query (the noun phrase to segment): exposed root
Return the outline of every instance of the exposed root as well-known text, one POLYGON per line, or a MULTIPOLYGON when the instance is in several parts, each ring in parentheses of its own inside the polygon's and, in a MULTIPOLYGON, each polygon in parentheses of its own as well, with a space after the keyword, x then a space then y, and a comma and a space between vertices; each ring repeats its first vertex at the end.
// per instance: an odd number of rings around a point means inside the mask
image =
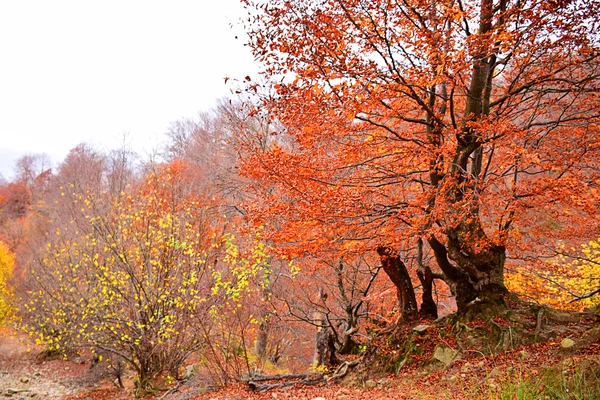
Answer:
POLYGON ((359 365, 363 358, 359 358, 352 361, 346 361, 339 366, 331 377, 328 377, 328 382, 332 382, 338 380, 339 380, 346 376, 350 368, 352 368, 358 365, 359 365))

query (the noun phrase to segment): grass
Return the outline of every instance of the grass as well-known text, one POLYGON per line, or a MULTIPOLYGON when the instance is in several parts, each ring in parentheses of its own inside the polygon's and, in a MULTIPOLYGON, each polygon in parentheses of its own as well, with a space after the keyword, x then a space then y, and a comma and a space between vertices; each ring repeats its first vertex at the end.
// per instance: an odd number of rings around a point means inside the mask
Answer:
POLYGON ((550 369, 533 378, 525 379, 509 379, 501 384, 499 389, 495 396, 490 396, 491 399, 504 400, 581 400, 600 399, 600 377, 597 370, 589 366, 580 366, 574 369, 568 369, 558 372, 554 369, 550 369))

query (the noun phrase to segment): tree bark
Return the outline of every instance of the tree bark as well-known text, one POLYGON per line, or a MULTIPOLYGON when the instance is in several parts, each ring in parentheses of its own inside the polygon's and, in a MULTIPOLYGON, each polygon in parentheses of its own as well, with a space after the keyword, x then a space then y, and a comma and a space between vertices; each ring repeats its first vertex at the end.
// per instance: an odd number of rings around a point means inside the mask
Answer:
POLYGON ((473 302, 502 304, 508 292, 504 284, 504 265, 506 257, 506 251, 504 247, 490 244, 480 228, 469 226, 468 231, 454 230, 449 230, 448 237, 448 242, 445 246, 434 237, 429 239, 429 243, 434 252, 435 259, 446 276, 449 285, 456 299, 458 311, 465 312, 473 302), (473 245, 476 241, 478 246, 473 245))
POLYGON ((433 274, 431 268, 423 263, 423 243, 420 238, 417 245, 417 263, 418 267, 417 274, 422 287, 422 300, 421 307, 419 311, 420 316, 425 317, 429 316, 438 319, 438 312, 437 305, 433 298, 433 274))
POLYGON ((410 276, 406 267, 397 254, 390 247, 379 247, 377 251, 380 257, 382 267, 397 289, 397 294, 400 305, 400 311, 403 320, 410 320, 416 318, 417 314, 417 306, 415 294, 410 276))
MULTIPOLYGON (((336 347, 335 338, 328 323, 325 313, 316 310, 316 317, 317 329, 315 341, 315 352, 314 363, 316 367, 324 366, 329 367, 337 364, 338 362, 336 355, 336 347)), ((321 287, 318 294, 320 302, 324 302, 327 297, 327 295, 321 287)))
POLYGON ((432 272, 430 268, 427 267, 422 270, 420 268, 417 272, 418 277, 422 287, 423 292, 422 295, 422 301, 421 306, 419 312, 420 316, 426 317, 428 316, 437 319, 438 315, 437 305, 433 298, 433 276, 432 272))
POLYGON ((254 348, 254 352, 260 360, 265 360, 266 356, 267 347, 268 341, 268 330, 267 321, 265 316, 263 316, 263 320, 260 324, 258 328, 256 340, 254 348))

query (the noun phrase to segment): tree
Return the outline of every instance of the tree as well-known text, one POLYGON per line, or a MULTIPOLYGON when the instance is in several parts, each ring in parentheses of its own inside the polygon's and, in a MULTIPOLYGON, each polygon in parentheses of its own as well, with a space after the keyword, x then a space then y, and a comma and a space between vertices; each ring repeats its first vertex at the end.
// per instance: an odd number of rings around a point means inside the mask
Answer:
MULTIPOLYGON (((507 254, 520 255, 537 236, 552 240, 568 234, 585 235, 598 230, 599 172, 600 53, 597 32, 600 3, 592 1, 492 0, 397 1, 383 0, 274 0, 269 2, 241 0, 249 8, 257 10, 248 18, 250 45, 276 92, 260 99, 255 112, 265 113, 285 127, 278 133, 292 138, 292 144, 250 148, 242 167, 262 199, 253 204, 255 218, 277 220, 270 238, 284 244, 296 254, 337 244, 339 251, 379 251, 383 265, 395 265, 398 290, 407 294, 403 308, 407 317, 415 316, 410 283, 400 257, 432 254, 436 266, 419 264, 425 293, 430 293, 433 277, 446 281, 455 296, 459 311, 466 311, 474 301, 501 305, 507 292, 503 276, 507 254), (545 224, 565 211, 571 220, 568 230, 553 231, 545 224)), ((426 312, 433 313, 430 300, 425 298, 426 312)), ((258 92, 256 83, 248 87, 258 92)))
POLYGON ((16 162, 14 171, 16 176, 15 181, 25 184, 28 188, 32 188, 35 185, 46 182, 43 179, 40 183, 40 178, 46 173, 51 170, 51 165, 52 163, 49 156, 45 153, 39 153, 35 154, 30 154, 20 157, 16 162))
POLYGON ((13 312, 12 302, 13 290, 10 284, 10 280, 12 276, 15 261, 14 256, 7 246, 2 242, 0 240, 0 326, 4 324, 9 319, 13 312))
POLYGON ((508 284, 511 289, 523 296, 529 297, 541 303, 549 304, 554 307, 575 309, 598 308, 600 296, 600 239, 596 239, 580 245, 579 250, 575 247, 559 246, 556 252, 556 256, 545 261, 551 266, 543 270, 533 272, 516 268, 508 276, 508 284))
POLYGON ((110 358, 114 366, 124 361, 136 372, 139 393, 149 391, 161 373, 179 379, 182 364, 193 352, 221 384, 250 370, 250 363, 246 350, 257 325, 261 323, 255 304, 259 304, 269 271, 265 246, 258 235, 243 249, 228 230, 229 222, 216 205, 214 196, 198 190, 191 183, 198 177, 184 161, 176 160, 145 177, 144 182, 112 195, 96 188, 77 191, 75 184, 65 187, 56 208, 70 213, 67 218, 58 218, 51 223, 44 247, 30 263, 30 285, 25 305, 25 327, 48 351, 65 352, 86 348, 110 358))
POLYGON ((187 189, 185 165, 174 163, 149 176, 144 183, 125 196, 101 196, 90 190, 62 197, 63 201, 73 201, 74 209, 80 211, 80 218, 72 218, 65 227, 60 225, 49 236, 45 250, 30 271, 34 282, 26 303, 28 329, 50 350, 60 351, 85 347, 110 355, 112 360, 125 360, 137 373, 139 389, 147 390, 156 376, 164 371, 177 378, 181 365, 190 354, 202 346, 201 334, 195 327, 200 320, 209 318, 208 313, 217 298, 210 295, 213 279, 213 262, 221 245, 222 226, 218 224, 218 218, 212 218, 206 199, 187 189))

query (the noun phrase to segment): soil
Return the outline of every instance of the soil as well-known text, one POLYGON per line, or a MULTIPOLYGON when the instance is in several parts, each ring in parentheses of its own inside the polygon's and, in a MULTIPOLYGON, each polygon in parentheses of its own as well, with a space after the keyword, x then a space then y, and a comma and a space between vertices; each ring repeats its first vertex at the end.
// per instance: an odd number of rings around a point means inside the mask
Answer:
POLYGON ((88 360, 83 357, 75 357, 71 360, 53 359, 43 359, 42 354, 42 349, 34 344, 28 337, 9 328, 0 328, 0 399, 12 399, 23 400, 34 399, 38 400, 47 399, 85 399, 89 400, 112 399, 128 399, 134 397, 126 390, 119 390, 110 380, 107 373, 98 369, 91 368, 88 360))

